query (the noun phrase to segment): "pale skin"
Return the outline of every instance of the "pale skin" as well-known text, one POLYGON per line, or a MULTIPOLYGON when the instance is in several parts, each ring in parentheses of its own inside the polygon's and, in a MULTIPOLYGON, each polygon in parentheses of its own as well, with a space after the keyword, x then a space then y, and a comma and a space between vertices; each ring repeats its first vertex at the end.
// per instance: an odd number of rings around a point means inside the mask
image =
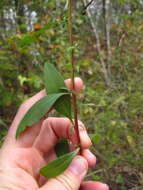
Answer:
MULTIPOLYGON (((91 181, 83 182, 83 180, 86 175, 88 168, 94 166, 96 162, 96 157, 91 153, 89 149, 91 145, 91 141, 82 122, 79 121, 80 131, 81 155, 76 156, 69 167, 64 173, 53 179, 48 180, 44 178, 39 175, 39 169, 44 166, 48 162, 55 159, 54 147, 60 138, 64 138, 68 139, 74 144, 78 143, 74 129, 71 137, 69 134, 69 130, 72 126, 70 120, 66 118, 59 118, 51 117, 42 119, 35 124, 24 131, 16 141, 15 137, 15 133, 18 125, 20 121, 29 108, 36 102, 47 94, 44 89, 37 94, 22 104, 19 109, 16 115, 8 132, 8 134, 2 147, 0 151, 0 190, 109 190, 108 186, 99 182, 93 182, 91 181)), ((75 78, 75 91, 78 92, 83 88, 83 81, 79 78, 75 78)), ((67 86, 71 89, 71 80, 67 79, 65 82, 67 86)))

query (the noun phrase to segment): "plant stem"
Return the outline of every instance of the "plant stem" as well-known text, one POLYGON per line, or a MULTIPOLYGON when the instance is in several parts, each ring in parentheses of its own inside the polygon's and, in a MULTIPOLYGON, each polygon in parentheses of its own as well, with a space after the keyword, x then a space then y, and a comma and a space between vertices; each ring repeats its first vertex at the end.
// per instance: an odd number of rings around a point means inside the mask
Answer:
MULTIPOLYGON (((69 37, 71 49, 70 54, 72 69, 72 82, 73 92, 75 88, 75 83, 74 79, 75 73, 75 62, 74 51, 73 44, 74 46, 73 37, 72 22, 73 18, 72 20, 72 0, 69 0, 69 37)), ((73 110, 74 112, 74 123, 75 127, 74 125, 75 128, 78 140, 79 145, 80 143, 79 127, 78 124, 78 114, 77 101, 76 94, 74 93, 72 93, 73 110)))

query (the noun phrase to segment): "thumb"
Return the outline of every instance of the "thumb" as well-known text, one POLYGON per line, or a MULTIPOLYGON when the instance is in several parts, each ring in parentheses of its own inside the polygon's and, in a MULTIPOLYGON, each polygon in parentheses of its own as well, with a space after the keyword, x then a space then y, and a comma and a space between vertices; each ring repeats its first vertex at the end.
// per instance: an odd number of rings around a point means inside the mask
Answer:
POLYGON ((88 168, 88 164, 86 160, 81 156, 76 156, 74 160, 73 160, 71 164, 68 168, 64 173, 60 175, 55 178, 50 179, 46 184, 39 189, 40 190, 57 190, 55 189, 62 190, 78 190, 82 181, 86 174, 88 168))

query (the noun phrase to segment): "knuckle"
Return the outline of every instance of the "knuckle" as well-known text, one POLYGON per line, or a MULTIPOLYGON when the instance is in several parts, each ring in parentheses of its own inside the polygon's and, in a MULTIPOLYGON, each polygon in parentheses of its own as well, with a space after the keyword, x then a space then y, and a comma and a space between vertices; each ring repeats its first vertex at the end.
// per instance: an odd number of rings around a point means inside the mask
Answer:
POLYGON ((43 126, 47 125, 51 123, 53 119, 53 117, 50 117, 46 118, 43 122, 43 126))

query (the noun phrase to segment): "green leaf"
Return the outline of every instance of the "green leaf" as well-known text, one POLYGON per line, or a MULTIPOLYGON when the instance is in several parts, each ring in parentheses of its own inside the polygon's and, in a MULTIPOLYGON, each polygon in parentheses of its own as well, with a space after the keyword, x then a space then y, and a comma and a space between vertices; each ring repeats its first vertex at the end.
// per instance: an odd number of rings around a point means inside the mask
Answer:
POLYGON ((16 139, 20 134, 20 133, 24 131, 26 128, 31 126, 36 122, 43 117, 45 113, 49 111, 49 110, 61 96, 65 95, 67 93, 58 93, 56 94, 52 94, 48 95, 41 99, 32 106, 26 113, 20 123, 17 129, 16 134, 16 139))
MULTIPOLYGON (((47 93, 51 94, 52 93, 65 92, 69 92, 65 85, 63 77, 61 75, 52 64, 46 63, 45 66, 44 71, 45 85, 47 93)), ((72 119, 71 112, 71 98, 69 94, 67 94, 64 96, 59 98, 56 103, 55 105, 55 109, 61 114, 70 119, 72 119)))
POLYGON ((46 63, 45 62, 44 73, 44 77, 46 90, 48 94, 52 93, 56 93, 60 92, 61 87, 62 88, 65 88, 65 85, 63 77, 61 75, 52 64, 46 63))
POLYGON ((71 120, 72 120, 71 107, 71 99, 70 94, 65 94, 67 95, 64 95, 58 99, 54 107, 55 107, 55 108, 58 112, 66 117, 67 117, 71 120))
MULTIPOLYGON (((1 63, 0 66, 0 71, 1 69, 4 70, 12 70, 12 72, 15 68, 16 70, 16 66, 12 64, 6 63, 1 63)), ((1 55, 0 58, 1 60, 1 55)))
POLYGON ((0 126, 2 126, 7 127, 6 123, 1 119, 0 120, 0 126))
POLYGON ((94 134, 92 138, 91 138, 93 143, 99 144, 101 142, 102 138, 103 137, 99 134, 95 134, 95 136, 94 134))
POLYGON ((59 157, 70 152, 69 147, 68 140, 66 139, 60 139, 60 141, 56 144, 55 149, 54 147, 57 157, 59 157))
POLYGON ((23 36, 19 42, 18 41, 18 45, 22 47, 26 47, 38 41, 39 40, 37 36, 40 35, 41 35, 47 31, 48 29, 52 28, 53 24, 51 24, 51 23, 47 25, 40 30, 38 31, 32 32, 28 32, 24 35, 23 36))
POLYGON ((28 46, 37 41, 37 39, 33 34, 32 36, 32 32, 31 35, 26 35, 22 38, 18 44, 20 46, 25 47, 23 46, 28 46))
POLYGON ((60 92, 70 92, 68 93, 72 92, 66 87, 62 87, 61 89, 60 87, 60 92))
POLYGON ((79 151, 79 149, 77 149, 73 152, 71 152, 62 156, 55 160, 49 163, 48 164, 48 165, 40 169, 40 174, 46 177, 47 178, 52 178, 57 176, 64 172, 68 167, 72 161, 75 156, 76 156, 79 151))

